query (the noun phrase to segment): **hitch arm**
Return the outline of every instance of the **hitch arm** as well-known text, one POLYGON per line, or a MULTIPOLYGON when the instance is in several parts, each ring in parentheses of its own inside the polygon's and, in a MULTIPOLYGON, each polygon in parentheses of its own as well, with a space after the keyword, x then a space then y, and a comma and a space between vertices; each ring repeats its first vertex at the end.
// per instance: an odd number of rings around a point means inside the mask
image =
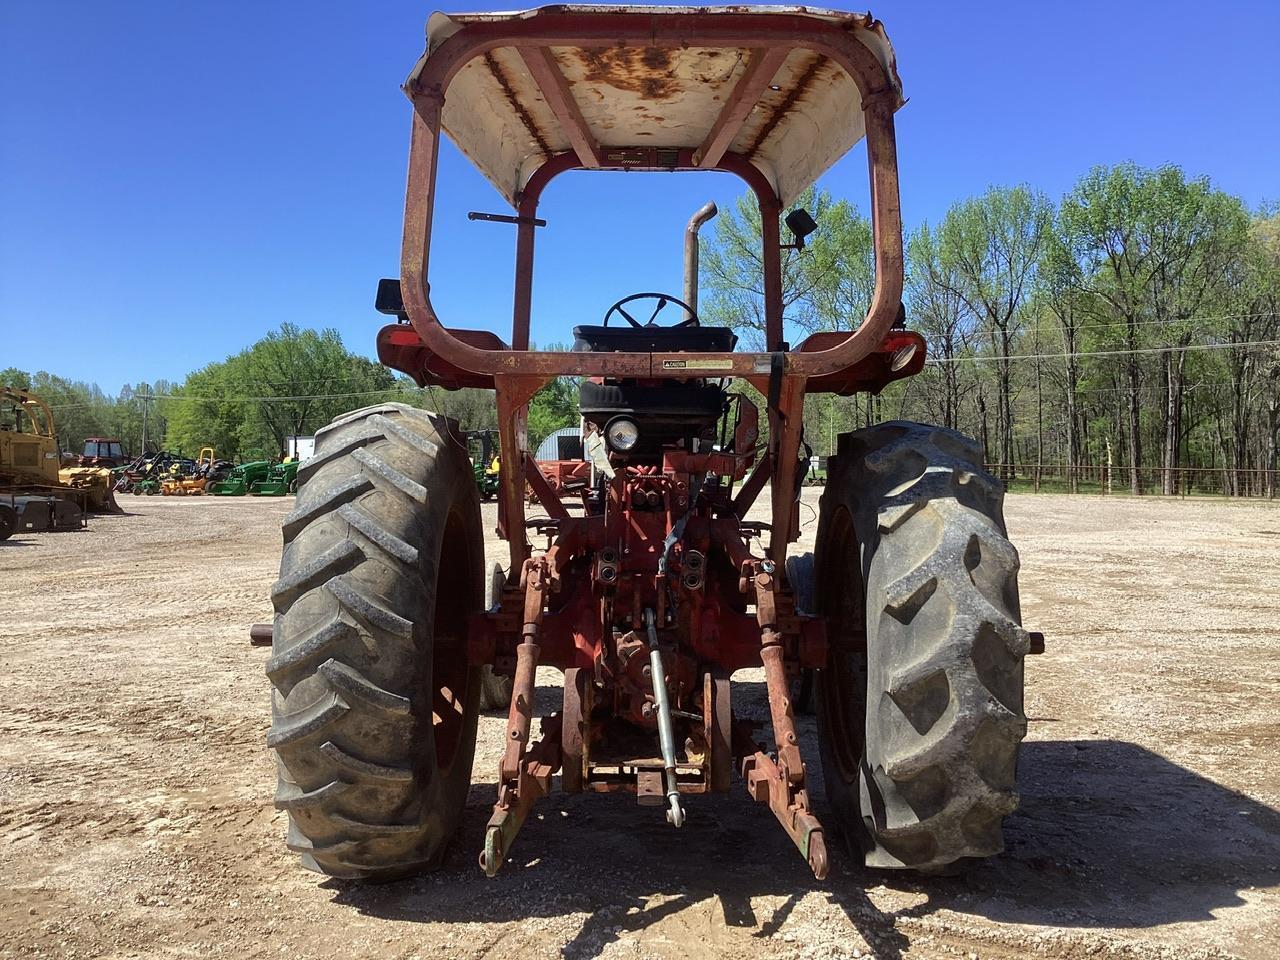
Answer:
POLYGON ((743 759, 742 773, 750 795, 758 802, 766 802, 805 858, 817 879, 825 879, 829 867, 823 827, 810 810, 806 786, 806 771, 800 754, 785 669, 782 637, 777 628, 775 567, 771 561, 752 558, 744 571, 744 581, 754 584, 757 616, 761 631, 761 655, 765 673, 770 711, 776 747, 776 762, 758 749, 754 755, 743 759))
POLYGON ((558 717, 554 718, 557 728, 552 736, 547 721, 543 723, 544 738, 531 749, 527 749, 532 723, 536 672, 540 649, 537 640, 543 617, 546 593, 554 573, 553 561, 544 556, 524 562, 525 599, 521 642, 516 649, 517 661, 507 727, 508 735, 499 768, 498 800, 486 829, 485 844, 479 863, 488 877, 496 875, 533 802, 550 791, 551 776, 560 765, 558 717))

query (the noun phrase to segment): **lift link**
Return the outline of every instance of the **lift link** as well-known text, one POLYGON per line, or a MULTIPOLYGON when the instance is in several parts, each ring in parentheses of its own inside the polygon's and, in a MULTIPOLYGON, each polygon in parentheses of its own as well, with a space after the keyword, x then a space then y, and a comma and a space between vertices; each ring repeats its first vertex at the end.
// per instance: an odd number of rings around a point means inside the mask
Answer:
POLYGON ((758 749, 754 755, 742 758, 742 772, 749 793, 757 802, 766 802, 805 858, 817 879, 825 879, 829 867, 823 827, 810 810, 805 781, 805 769, 800 754, 785 669, 782 637, 777 629, 775 568, 771 561, 752 558, 750 562, 750 581, 754 584, 757 616, 761 632, 761 652, 777 754, 776 761, 758 749))
POLYGON ((550 792, 551 778, 560 763, 559 717, 546 718, 542 725, 543 738, 532 748, 527 747, 532 724, 536 672, 540 650, 537 640, 542 621, 546 595, 554 570, 553 564, 545 556, 525 561, 522 578, 525 594, 522 639, 516 650, 517 660, 507 726, 508 734, 499 769, 499 787, 498 800, 486 829, 485 846, 479 862, 486 875, 493 877, 501 867, 513 841, 535 800, 550 792))
POLYGON ((684 812, 681 805, 676 770, 675 742, 671 708, 666 686, 665 673, 656 629, 655 615, 651 607, 643 611, 651 662, 650 667, 657 717, 660 745, 664 766, 665 786, 668 803, 667 820, 678 829, 684 823, 684 812))

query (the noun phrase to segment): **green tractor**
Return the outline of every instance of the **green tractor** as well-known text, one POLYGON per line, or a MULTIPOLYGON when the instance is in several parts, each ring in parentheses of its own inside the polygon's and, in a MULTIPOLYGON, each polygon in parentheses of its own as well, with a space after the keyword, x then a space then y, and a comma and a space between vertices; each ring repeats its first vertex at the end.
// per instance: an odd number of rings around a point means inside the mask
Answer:
POLYGON ((296 492, 299 461, 290 459, 281 463, 271 466, 266 478, 251 484, 249 488, 250 495, 257 496, 282 496, 296 492))
POLYGON ((497 464, 498 433, 496 429, 468 431, 464 433, 477 487, 482 500, 489 501, 497 494, 499 487, 499 472, 497 464))
POLYGON ((243 463, 235 467, 225 479, 213 485, 208 492, 216 496, 243 496, 248 494, 252 486, 268 480, 273 465, 267 459, 243 463))

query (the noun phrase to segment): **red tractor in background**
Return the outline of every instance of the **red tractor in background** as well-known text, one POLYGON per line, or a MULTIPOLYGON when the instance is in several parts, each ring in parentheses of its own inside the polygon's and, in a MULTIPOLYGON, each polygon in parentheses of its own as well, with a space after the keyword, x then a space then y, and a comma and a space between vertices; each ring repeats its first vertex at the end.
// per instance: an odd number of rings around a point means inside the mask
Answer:
MULTIPOLYGON (((480 861, 487 874, 499 871, 534 803, 552 791, 628 792, 683 827, 688 795, 728 792, 737 773, 751 797, 769 807, 819 879, 829 871, 826 831, 814 814, 789 691, 799 672, 813 669, 821 762, 834 825, 867 864, 935 871, 1002 849, 1001 820, 1016 806, 1016 758, 1025 730, 1022 663, 1031 639, 1020 624, 1016 552, 1005 536, 1001 484, 983 468, 980 445, 947 429, 895 421, 841 436, 822 498, 815 554, 789 561, 804 470, 802 411, 806 395, 879 390, 922 369, 926 344, 902 325, 903 249, 893 122, 904 98, 884 28, 868 15, 782 8, 553 7, 520 13, 432 16, 424 54, 404 86, 414 108, 400 280, 381 284, 377 307, 399 319, 378 334, 379 358, 424 385, 495 390, 501 436, 499 530, 510 550, 487 605, 480 507, 463 433, 445 416, 390 403, 341 416, 317 433, 315 455, 300 467, 297 505, 286 519, 269 673, 274 689, 270 743, 279 758, 278 806, 290 812, 288 843, 308 867, 333 876, 383 878, 435 866, 458 824, 470 783, 483 672, 511 679, 505 749, 480 861), (731 329, 703 326, 689 297, 639 292, 610 306, 598 325, 577 325, 572 353, 529 350, 530 305, 539 198, 552 177, 577 170, 730 171, 745 181, 760 202, 766 350, 738 353, 731 329), (780 230, 785 207, 864 136, 869 160, 877 281, 870 311, 855 330, 815 334, 791 349, 783 334, 780 230), (477 215, 516 225, 514 321, 509 344, 492 331, 446 327, 431 304, 427 280, 437 160, 443 130, 513 206, 514 215, 477 215), (537 389, 559 375, 583 376, 580 404, 591 477, 580 514, 565 509, 527 449, 526 406, 537 389), (734 715, 734 671, 763 667, 772 721, 767 743, 734 715), (564 671, 563 709, 533 722, 535 670, 545 664, 564 671), (727 378, 745 379, 765 398, 765 410, 726 390, 727 378), (772 510, 767 523, 746 519, 762 495, 772 510), (537 494, 541 515, 526 517, 525 484, 537 494)), ((784 218, 800 247, 814 221, 795 209, 784 218)))
POLYGON ((113 468, 129 465, 133 459, 125 454, 122 443, 119 439, 91 437, 85 440, 82 454, 77 457, 72 465, 82 467, 113 468))

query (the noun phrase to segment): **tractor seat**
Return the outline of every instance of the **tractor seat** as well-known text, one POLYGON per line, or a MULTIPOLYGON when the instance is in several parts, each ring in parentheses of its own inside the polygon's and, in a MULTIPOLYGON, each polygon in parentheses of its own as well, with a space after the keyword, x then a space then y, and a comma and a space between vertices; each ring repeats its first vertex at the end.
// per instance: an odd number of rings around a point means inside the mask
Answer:
POLYGON ((730 328, 711 326, 668 327, 650 326, 645 327, 584 325, 573 327, 575 352, 632 352, 636 353, 665 352, 694 352, 711 353, 732 352, 738 339, 730 328))

